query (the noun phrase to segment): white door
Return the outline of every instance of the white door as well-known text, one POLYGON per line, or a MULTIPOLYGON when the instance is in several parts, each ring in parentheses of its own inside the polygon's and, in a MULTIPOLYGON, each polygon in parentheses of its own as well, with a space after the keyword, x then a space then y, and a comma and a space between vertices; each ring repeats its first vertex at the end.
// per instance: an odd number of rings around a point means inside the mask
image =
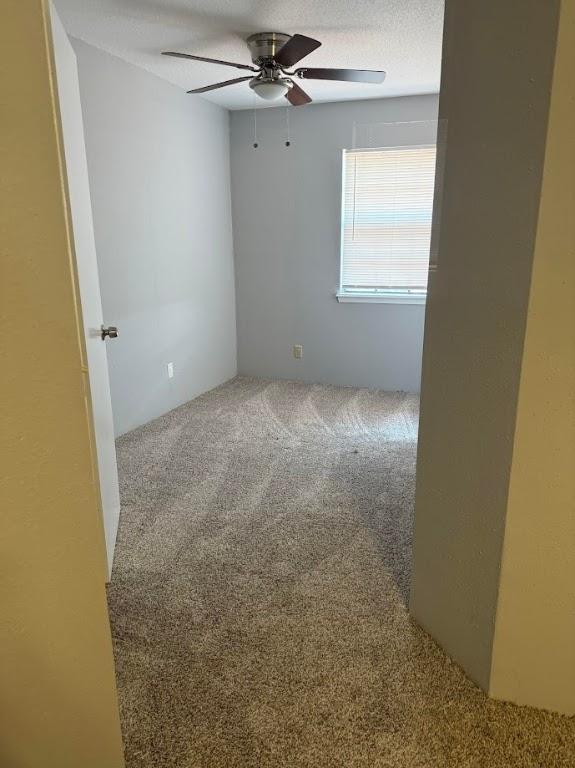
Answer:
POLYGON ((113 339, 102 340, 103 319, 93 226, 76 56, 54 7, 50 2, 51 22, 64 147, 79 286, 86 345, 99 479, 109 572, 111 573, 115 543, 119 519, 120 505, 113 422, 106 350, 106 343, 114 343, 113 339))

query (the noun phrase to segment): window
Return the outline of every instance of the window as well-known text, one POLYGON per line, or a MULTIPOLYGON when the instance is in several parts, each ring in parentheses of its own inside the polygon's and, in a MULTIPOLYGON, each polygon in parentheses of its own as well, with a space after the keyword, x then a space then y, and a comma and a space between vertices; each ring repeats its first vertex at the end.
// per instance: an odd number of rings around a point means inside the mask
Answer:
POLYGON ((340 288, 337 295, 340 301, 369 300, 408 302, 423 302, 426 296, 433 206, 436 150, 434 145, 376 149, 344 150, 343 157, 341 262, 340 288))

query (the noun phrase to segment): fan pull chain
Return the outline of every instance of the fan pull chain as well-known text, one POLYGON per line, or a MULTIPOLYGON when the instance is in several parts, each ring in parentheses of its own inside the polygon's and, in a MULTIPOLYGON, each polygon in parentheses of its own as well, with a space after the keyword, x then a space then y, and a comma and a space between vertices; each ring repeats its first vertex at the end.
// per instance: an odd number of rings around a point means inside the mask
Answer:
POLYGON ((258 148, 257 133, 257 109, 255 105, 255 93, 254 95, 254 106, 253 110, 254 122, 254 137, 253 148, 256 149, 258 148))
POLYGON ((286 127, 286 137, 285 146, 288 147, 291 145, 290 128, 289 107, 285 107, 286 127))

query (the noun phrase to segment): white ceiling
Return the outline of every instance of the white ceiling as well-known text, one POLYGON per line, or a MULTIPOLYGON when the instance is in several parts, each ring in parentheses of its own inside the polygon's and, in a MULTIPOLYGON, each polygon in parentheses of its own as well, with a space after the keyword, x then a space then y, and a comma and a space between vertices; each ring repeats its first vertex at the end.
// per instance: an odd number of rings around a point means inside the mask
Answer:
MULTIPOLYGON (((249 34, 259 31, 273 31, 304 34, 322 41, 322 46, 303 60, 299 66, 338 67, 386 70, 387 78, 383 85, 374 85, 309 81, 302 84, 316 102, 439 92, 443 13, 444 0, 278 0, 54 0, 61 17, 70 34, 147 70, 187 90, 243 75, 238 69, 160 56, 162 50, 173 50, 250 64, 250 55, 244 41, 249 34)), ((204 98, 231 109, 254 107, 254 96, 246 82, 204 94, 204 98)), ((265 105, 258 98, 257 106, 265 105)))

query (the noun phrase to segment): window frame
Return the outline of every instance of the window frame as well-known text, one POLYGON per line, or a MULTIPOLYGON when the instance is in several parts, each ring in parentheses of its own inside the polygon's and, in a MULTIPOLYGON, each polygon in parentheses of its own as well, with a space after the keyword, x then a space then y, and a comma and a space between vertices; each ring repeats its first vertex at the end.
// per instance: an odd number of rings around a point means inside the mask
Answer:
POLYGON ((428 142, 424 143, 350 149, 342 148, 341 153, 341 165, 340 169, 341 187, 340 212, 339 284, 335 295, 339 303, 384 303, 425 305, 427 298, 427 290, 395 289, 391 288, 367 290, 354 292, 344 290, 342 285, 344 260, 344 221, 345 185, 346 181, 345 170, 345 158, 346 152, 352 152, 389 151, 405 149, 427 149, 434 148, 436 152, 436 165, 437 163, 437 142, 428 142))

